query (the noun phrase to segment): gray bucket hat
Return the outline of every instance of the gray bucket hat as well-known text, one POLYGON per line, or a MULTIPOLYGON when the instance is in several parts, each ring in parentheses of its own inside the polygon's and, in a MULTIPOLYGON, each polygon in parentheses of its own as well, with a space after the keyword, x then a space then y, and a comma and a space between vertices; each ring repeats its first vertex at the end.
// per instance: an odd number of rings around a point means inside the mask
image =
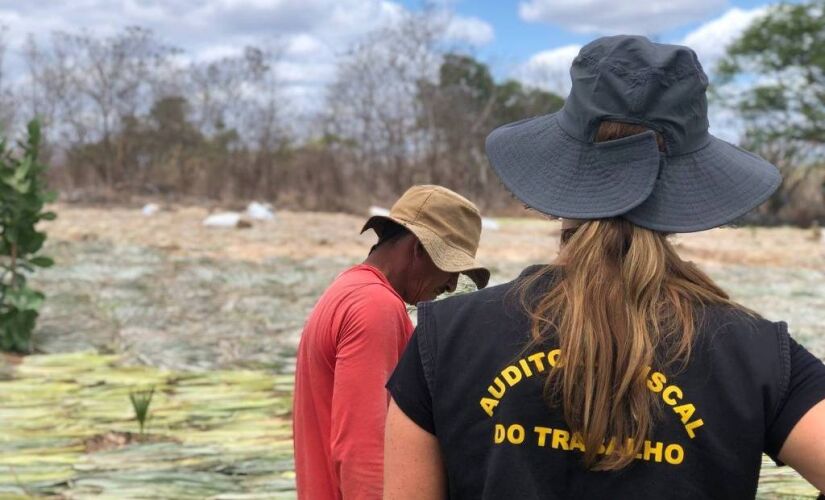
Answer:
POLYGON ((662 232, 690 232, 704 230, 731 222, 765 201, 781 184, 781 176, 775 167, 763 159, 708 134, 706 90, 708 81, 695 53, 687 47, 654 43, 641 36, 613 36, 598 39, 583 47, 571 66, 572 89, 562 109, 556 113, 523 120, 497 128, 487 137, 486 148, 491 165, 508 189, 530 207, 553 216, 576 219, 591 219, 621 216, 637 225, 662 232), (593 138, 603 120, 626 122, 645 126, 652 131, 620 139, 596 143, 593 138), (664 138, 666 152, 660 152, 654 131, 664 138))

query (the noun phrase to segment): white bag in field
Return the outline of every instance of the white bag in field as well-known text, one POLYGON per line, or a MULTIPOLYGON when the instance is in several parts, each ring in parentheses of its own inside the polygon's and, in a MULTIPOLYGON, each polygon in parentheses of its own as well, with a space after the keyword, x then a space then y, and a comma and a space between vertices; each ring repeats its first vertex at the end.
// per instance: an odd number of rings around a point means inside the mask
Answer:
POLYGON ((267 203, 261 203, 254 201, 247 206, 246 215, 253 220, 271 220, 275 218, 272 206, 267 203))
POLYGON ((160 211, 160 206, 156 204, 152 203, 149 203, 144 206, 141 211, 144 216, 151 216, 155 214, 159 211, 160 211))
POLYGON ((219 212, 217 213, 211 214, 203 220, 203 226, 212 227, 220 227, 229 228, 240 227, 244 225, 242 215, 236 212, 219 212))
POLYGON ((501 228, 498 222, 493 219, 489 218, 482 218, 482 228, 485 229, 495 231, 501 228))
POLYGON ((388 209, 382 207, 374 206, 370 206, 369 209, 369 215, 372 216, 388 216, 390 212, 388 209))

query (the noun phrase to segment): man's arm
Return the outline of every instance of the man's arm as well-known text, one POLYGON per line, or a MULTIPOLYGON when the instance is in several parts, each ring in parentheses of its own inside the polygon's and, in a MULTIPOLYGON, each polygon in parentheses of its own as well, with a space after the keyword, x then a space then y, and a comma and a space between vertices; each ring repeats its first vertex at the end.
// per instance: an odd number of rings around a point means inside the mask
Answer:
POLYGON ((331 456, 338 483, 345 500, 380 498, 382 493, 384 428, 389 396, 384 386, 398 360, 398 341, 408 335, 409 323, 404 321, 406 312, 403 305, 393 300, 378 298, 352 307, 338 341, 333 391, 331 433, 331 456))

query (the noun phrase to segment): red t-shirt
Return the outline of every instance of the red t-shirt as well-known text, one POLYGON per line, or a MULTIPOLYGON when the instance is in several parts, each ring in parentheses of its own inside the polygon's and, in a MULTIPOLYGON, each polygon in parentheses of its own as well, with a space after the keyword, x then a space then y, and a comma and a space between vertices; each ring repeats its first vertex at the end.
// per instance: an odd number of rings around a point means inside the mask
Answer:
POLYGON ((413 327, 403 301, 380 271, 371 266, 362 264, 353 267, 340 274, 318 301, 305 325, 298 350, 294 399, 293 425, 298 497, 304 499, 374 499, 382 496, 384 424, 390 396, 384 386, 397 363, 412 333, 413 327))

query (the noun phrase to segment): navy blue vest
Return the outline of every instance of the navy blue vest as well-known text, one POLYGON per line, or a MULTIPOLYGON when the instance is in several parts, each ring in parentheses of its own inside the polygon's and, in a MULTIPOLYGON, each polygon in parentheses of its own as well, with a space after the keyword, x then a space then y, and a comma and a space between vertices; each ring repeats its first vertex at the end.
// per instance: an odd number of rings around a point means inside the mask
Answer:
POLYGON ((552 342, 525 352, 530 323, 514 289, 518 281, 420 306, 416 336, 427 385, 432 396, 434 429, 444 456, 451 498, 553 499, 558 498, 714 498, 725 499, 754 498, 763 451, 775 457, 782 443, 771 437, 771 426, 789 382, 789 337, 784 323, 772 323, 723 306, 703 309, 690 362, 676 374, 653 365, 648 373, 647 388, 657 395, 662 411, 651 434, 633 464, 618 472, 589 472, 581 465, 583 446, 580 437, 570 432, 559 409, 550 409, 540 396, 548 368, 556 363, 559 352, 552 342))

